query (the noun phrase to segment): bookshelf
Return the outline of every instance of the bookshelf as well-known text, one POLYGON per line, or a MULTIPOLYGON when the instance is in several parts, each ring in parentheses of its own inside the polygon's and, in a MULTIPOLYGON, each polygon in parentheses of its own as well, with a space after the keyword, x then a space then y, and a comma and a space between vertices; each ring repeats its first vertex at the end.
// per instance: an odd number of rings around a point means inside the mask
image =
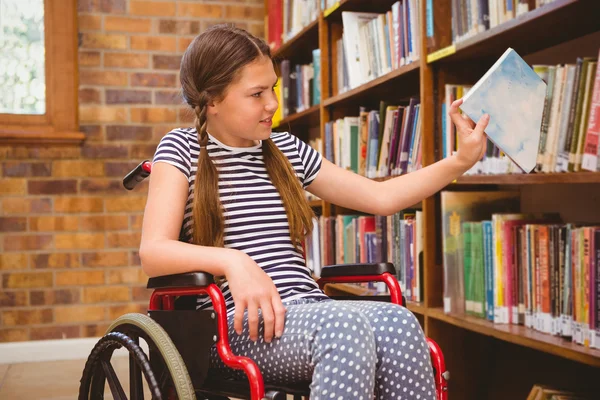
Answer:
MULTIPOLYGON (((433 0, 433 37, 427 37, 426 0, 420 2, 421 19, 419 48, 421 56, 415 61, 342 93, 338 93, 336 63, 338 55, 334 42, 343 36, 342 11, 387 12, 395 1, 385 0, 364 1, 346 0, 320 11, 319 16, 297 35, 274 52, 277 56, 290 55, 299 60, 308 60, 312 49, 319 48, 321 52, 321 103, 301 113, 289 116, 277 127, 284 129, 289 126, 304 140, 319 138, 325 141, 325 124, 347 115, 357 115, 358 106, 376 110, 381 99, 392 102, 417 96, 421 99, 422 161, 424 167, 442 158, 442 106, 445 83, 473 84, 509 46, 526 59, 536 63, 574 63, 574 57, 590 55, 576 49, 591 34, 596 56, 600 47, 600 1, 576 0, 558 0, 534 9, 457 43, 452 44, 452 0, 433 0)), ((437 341, 443 349, 451 376, 450 395, 452 399, 525 399, 534 384, 546 384, 559 388, 599 393, 600 351, 520 325, 498 324, 468 315, 445 313, 443 309, 443 274, 441 201, 439 193, 419 203, 423 215, 423 251, 422 302, 409 302, 408 307, 420 320, 427 336, 437 341)), ((583 171, 572 173, 555 173, 464 175, 442 190, 461 191, 513 189, 520 191, 522 211, 558 212, 565 221, 600 224, 600 172, 583 171)), ((373 295, 367 290, 344 284, 330 284, 325 289, 331 294, 373 295)), ((312 203, 326 218, 349 211, 328 203, 317 201, 312 203)), ((269 11, 269 0, 265 0, 265 10, 269 11)))

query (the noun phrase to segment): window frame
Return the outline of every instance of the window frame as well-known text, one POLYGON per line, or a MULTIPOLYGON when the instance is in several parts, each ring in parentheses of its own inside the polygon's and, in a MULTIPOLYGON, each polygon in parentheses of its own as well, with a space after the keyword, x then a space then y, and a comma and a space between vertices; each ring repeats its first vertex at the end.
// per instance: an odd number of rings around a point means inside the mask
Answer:
POLYGON ((44 0, 44 30, 46 97, 46 114, 6 114, 0 113, 0 145, 13 144, 27 145, 32 144, 79 144, 85 139, 85 135, 79 131, 78 89, 79 84, 78 67, 78 29, 77 0, 44 0))

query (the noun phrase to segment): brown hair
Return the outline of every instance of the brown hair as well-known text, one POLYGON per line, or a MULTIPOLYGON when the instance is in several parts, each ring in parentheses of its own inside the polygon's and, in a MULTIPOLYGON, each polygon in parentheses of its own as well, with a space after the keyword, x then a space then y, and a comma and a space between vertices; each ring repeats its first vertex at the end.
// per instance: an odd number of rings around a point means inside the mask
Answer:
MULTIPOLYGON (((262 40, 241 29, 228 25, 215 25, 196 37, 189 46, 184 54, 181 62, 180 77, 184 99, 195 112, 196 118, 195 124, 201 149, 199 156, 194 190, 193 213, 193 242, 200 245, 224 247, 224 218, 220 203, 218 187, 218 170, 210 159, 206 146, 208 142, 206 110, 209 103, 223 98, 227 88, 237 77, 242 68, 261 57, 265 56, 272 59, 268 45, 262 40)), ((270 138, 262 141, 263 160, 270 179, 280 194, 288 219, 292 244, 297 247, 305 235, 312 231, 312 218, 315 214, 304 197, 303 190, 290 162, 270 138)))

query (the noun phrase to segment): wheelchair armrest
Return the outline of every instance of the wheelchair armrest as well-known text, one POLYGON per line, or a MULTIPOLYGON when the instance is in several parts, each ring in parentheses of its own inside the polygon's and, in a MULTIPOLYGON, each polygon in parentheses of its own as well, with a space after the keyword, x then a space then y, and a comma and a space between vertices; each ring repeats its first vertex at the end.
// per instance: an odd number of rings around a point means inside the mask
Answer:
POLYGON ((214 279, 212 275, 204 272, 191 272, 189 273, 185 273, 168 275, 153 277, 148 280, 147 288, 151 289, 186 288, 207 286, 214 283, 214 279))
POLYGON ((321 271, 321 278, 330 278, 348 276, 358 276, 381 275, 387 272, 395 276, 395 269, 392 263, 386 262, 381 263, 349 264, 339 264, 327 266, 324 266, 321 271))

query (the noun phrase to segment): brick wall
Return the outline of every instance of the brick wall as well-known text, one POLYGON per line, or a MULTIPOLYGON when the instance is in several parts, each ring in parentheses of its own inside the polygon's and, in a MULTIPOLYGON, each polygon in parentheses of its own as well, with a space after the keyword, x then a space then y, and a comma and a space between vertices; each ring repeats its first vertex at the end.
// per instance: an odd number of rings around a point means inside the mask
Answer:
POLYGON ((195 35, 216 22, 231 22, 263 37, 263 0, 190 1, 78 0, 80 48, 79 55, 80 103, 79 110, 81 130, 86 133, 86 142, 80 146, 53 147, 43 146, 0 147, 0 342, 95 336, 100 336, 111 321, 126 312, 145 312, 149 294, 145 287, 147 278, 142 272, 137 254, 147 183, 130 193, 122 188, 121 177, 143 159, 151 158, 160 138, 173 127, 190 125, 190 114, 181 105, 178 74, 181 55, 195 35))

